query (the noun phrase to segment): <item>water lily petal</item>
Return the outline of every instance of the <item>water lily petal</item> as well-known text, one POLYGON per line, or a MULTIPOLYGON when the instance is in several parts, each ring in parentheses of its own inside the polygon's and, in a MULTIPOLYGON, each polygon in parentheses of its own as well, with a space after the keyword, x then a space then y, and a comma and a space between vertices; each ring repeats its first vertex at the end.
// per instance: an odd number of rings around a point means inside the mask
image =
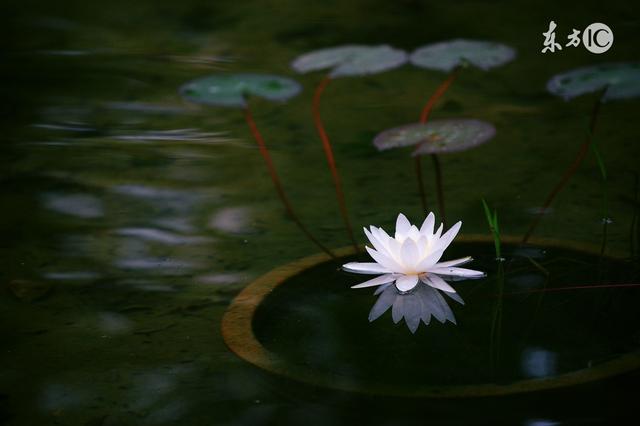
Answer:
POLYGON ((418 282, 418 275, 400 275, 396 280, 395 284, 398 290, 406 292, 414 288, 418 282))
POLYGON ((431 212, 430 212, 424 221, 420 229, 421 234, 430 236, 433 235, 435 220, 435 215, 431 212))
POLYGON ((418 248, 419 254, 419 258, 421 259, 425 257, 429 254, 430 254, 429 245, 429 241, 427 237, 423 235, 416 242, 418 248))
POLYGON ((416 241, 420 238, 421 235, 419 230, 415 225, 411 225, 411 226, 408 232, 408 237, 416 241))
POLYGON ((459 221, 448 230, 439 240, 436 247, 441 250, 445 250, 457 235, 461 227, 462 223, 463 222, 459 221))
POLYGON ((447 283, 440 277, 437 275, 432 274, 426 275, 421 277, 421 281, 430 286, 437 289, 450 293, 455 293, 456 291, 447 283))
POLYGON ((407 238, 402 245, 400 252, 402 264, 409 269, 414 269, 419 260, 419 253, 418 248, 415 242, 411 238, 407 238))
POLYGON ((382 228, 377 228, 372 225, 370 231, 373 236, 384 248, 381 252, 387 255, 391 255, 391 257, 394 257, 390 250, 390 242, 396 241, 388 235, 382 228))
POLYGON ((470 256, 449 261, 448 261, 436 263, 433 267, 434 268, 442 268, 461 265, 472 261, 474 259, 470 256))
POLYGON ((443 254, 443 250, 436 250, 420 261, 416 267, 417 272, 425 272, 430 271, 434 264, 436 264, 443 254))
POLYGON ((360 288, 376 286, 388 283, 394 280, 395 279, 395 275, 391 274, 385 274, 359 284, 353 286, 350 288, 360 288))
POLYGON ((428 272, 435 274, 442 275, 457 276, 469 278, 482 278, 487 275, 483 272, 469 269, 454 267, 433 267, 428 269, 427 273, 428 272))
POLYGON ((377 251, 382 252, 384 253, 387 249, 385 245, 374 235, 365 228, 363 228, 365 234, 373 246, 377 251))
POLYGON ((436 241, 439 240, 443 230, 443 224, 441 223, 438 229, 434 234, 434 238, 436 241))
POLYGON ((410 222, 408 220, 404 214, 400 213, 397 218, 396 223, 396 227, 395 238, 404 238, 404 237, 408 232, 411 226, 410 222))
POLYGON ((365 274, 373 274, 390 273, 391 271, 381 265, 377 263, 371 262, 350 262, 342 266, 343 270, 354 273, 365 274))
POLYGON ((389 270, 395 272, 401 272, 404 268, 396 261, 392 258, 385 254, 376 251, 366 246, 365 248, 372 258, 378 263, 389 270))

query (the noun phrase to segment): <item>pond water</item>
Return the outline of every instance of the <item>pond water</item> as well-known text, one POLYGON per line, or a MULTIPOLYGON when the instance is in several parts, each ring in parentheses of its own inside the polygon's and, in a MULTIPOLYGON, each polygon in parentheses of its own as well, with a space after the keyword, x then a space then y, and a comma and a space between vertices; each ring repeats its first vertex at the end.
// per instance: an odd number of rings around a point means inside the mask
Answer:
MULTIPOLYGON (((432 112, 432 119, 474 118, 494 125, 496 137, 472 150, 440 155, 447 222, 463 221, 462 234, 490 234, 480 199, 497 209, 502 234, 522 237, 584 142, 597 92, 566 101, 545 91, 552 75, 599 63, 638 61, 637 34, 640 27, 637 5, 621 1, 598 3, 469 2, 430 4, 417 1, 238 2, 224 1, 49 2, 8 0, 1 7, 5 19, 0 30, 0 141, 0 281, 0 313, 3 343, 0 355, 0 421, 11 425, 243 424, 513 424, 530 425, 616 423, 633 415, 639 377, 637 370, 578 385, 498 397, 437 399, 332 388, 262 370, 240 358, 225 345, 221 330, 222 317, 238 292, 268 271, 319 251, 289 219, 278 198, 241 110, 207 107, 184 101, 178 90, 190 80, 220 72, 277 74, 300 82, 303 91, 285 103, 249 98, 251 111, 298 217, 317 239, 331 249, 349 245, 312 114, 312 98, 323 72, 300 75, 290 69, 291 60, 311 50, 346 44, 387 44, 410 51, 429 43, 456 38, 493 40, 516 48, 516 60, 488 71, 465 67, 432 112), (543 34, 553 18, 562 43, 572 29, 603 21, 615 31, 615 45, 599 56, 579 47, 542 55, 543 34)), ((366 316, 375 302, 372 289, 350 290, 359 277, 336 271, 336 264, 302 272, 295 287, 282 286, 257 312, 255 334, 267 348, 321 376, 338 371, 363 387, 389 386, 409 392, 426 381, 439 386, 511 382, 591 368, 639 351, 638 287, 505 296, 502 314, 501 357, 490 357, 491 322, 495 312, 496 266, 492 244, 474 245, 454 241, 444 260, 473 254, 472 268, 490 272, 485 280, 453 283, 465 300, 465 306, 449 301, 459 324, 422 323, 414 335, 388 312, 370 324, 366 316), (419 368, 423 348, 430 368, 419 368), (530 327, 523 339, 519 325, 530 327)), ((594 138, 607 176, 591 151, 540 221, 532 235, 597 247, 595 253, 555 250, 550 246, 506 246, 504 264, 524 269, 504 281, 504 294, 550 286, 638 284, 638 176, 640 172, 640 99, 611 100, 600 106, 594 138), (547 285, 535 262, 550 272, 547 285)), ((424 218, 410 148, 378 152, 372 141, 383 130, 418 121, 423 104, 448 74, 407 65, 375 75, 334 79, 324 92, 320 111, 331 140, 357 242, 366 243, 360 228, 373 224, 391 230, 399 211, 417 223, 424 218)), ((438 209, 432 162, 424 160, 422 172, 429 209, 438 209)))

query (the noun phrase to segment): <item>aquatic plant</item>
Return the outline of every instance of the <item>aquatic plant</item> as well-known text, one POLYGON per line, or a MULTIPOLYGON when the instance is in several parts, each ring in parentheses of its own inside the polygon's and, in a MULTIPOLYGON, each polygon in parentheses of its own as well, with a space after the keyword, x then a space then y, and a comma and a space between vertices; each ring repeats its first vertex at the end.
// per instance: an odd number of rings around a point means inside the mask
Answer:
POLYGON ((640 96, 640 63, 611 63, 580 68, 553 76, 547 83, 547 91, 568 101, 578 96, 589 93, 596 93, 596 99, 591 114, 587 135, 579 149, 576 157, 566 170, 559 181, 548 195, 539 212, 534 218, 523 238, 522 242, 526 243, 536 228, 542 216, 548 209, 556 197, 566 185, 582 163, 588 152, 592 142, 598 116, 603 102, 611 100, 626 99, 640 96))
POLYGON ((494 244, 496 256, 496 259, 503 260, 501 256, 501 243, 499 227, 498 223, 498 219, 497 210, 494 209, 493 213, 491 213, 490 208, 483 197, 482 202, 485 215, 494 239, 494 244))
POLYGON ((323 251, 333 257, 333 253, 315 238, 298 217, 284 190, 265 142, 256 125, 247 100, 248 96, 257 96, 273 101, 285 101, 301 92, 301 86, 293 80, 273 75, 259 74, 219 74, 197 79, 187 83, 180 88, 181 95, 188 100, 195 103, 207 105, 242 109, 245 120, 262 156, 277 194, 289 216, 306 236, 323 251))
MULTIPOLYGON (((440 215, 445 223, 445 206, 442 174, 438 154, 457 152, 468 150, 485 143, 495 135, 495 127, 487 122, 474 119, 442 119, 440 120, 433 120, 427 123, 417 123, 405 125, 386 130, 378 134, 374 139, 373 143, 376 148, 381 151, 399 147, 416 146, 412 154, 416 158, 425 155, 431 155, 434 162, 436 185, 440 215)), ((419 177, 418 181, 422 196, 423 205, 426 205, 421 176, 421 169, 417 163, 416 171, 419 177)))
POLYGON ((422 282, 432 287, 446 292, 455 293, 455 291, 442 277, 482 278, 486 275, 482 272, 458 267, 471 261, 472 257, 467 257, 449 261, 439 262, 445 250, 451 243, 461 228, 462 222, 458 222, 443 235, 443 224, 434 233, 435 217, 434 213, 429 213, 420 229, 410 223, 403 214, 399 214, 396 221, 396 231, 394 237, 390 237, 383 229, 372 226, 364 231, 373 248, 367 246, 366 249, 375 262, 351 262, 343 265, 343 269, 349 272, 364 274, 374 274, 379 276, 359 284, 352 286, 352 288, 359 288, 383 285, 389 283, 394 283, 396 288, 402 292, 408 292, 414 289, 418 283, 422 282))
MULTIPOLYGON (((474 66, 485 71, 512 61, 516 55, 515 49, 499 43, 484 41, 460 39, 455 39, 422 46, 414 51, 410 56, 409 60, 413 65, 423 68, 448 72, 448 76, 436 89, 427 101, 420 114, 420 123, 427 123, 432 110, 435 105, 453 83, 463 67, 474 66)), ((443 194, 442 187, 440 165, 437 153, 431 154, 436 176, 441 217, 446 221, 444 213, 444 202, 441 196, 443 194)), ((422 205, 426 210, 426 199, 422 180, 421 163, 420 157, 416 156, 414 161, 422 205)))
POLYGON ((331 79, 350 76, 359 76, 380 73, 403 65, 408 59, 406 52, 385 45, 375 46, 351 45, 342 46, 317 50, 301 55, 294 60, 291 65, 296 72, 303 73, 327 69, 332 69, 318 84, 313 97, 312 110, 315 127, 323 145, 324 151, 332 177, 340 211, 346 230, 355 250, 360 251, 352 230, 343 190, 332 147, 321 118, 320 111, 320 99, 331 79))

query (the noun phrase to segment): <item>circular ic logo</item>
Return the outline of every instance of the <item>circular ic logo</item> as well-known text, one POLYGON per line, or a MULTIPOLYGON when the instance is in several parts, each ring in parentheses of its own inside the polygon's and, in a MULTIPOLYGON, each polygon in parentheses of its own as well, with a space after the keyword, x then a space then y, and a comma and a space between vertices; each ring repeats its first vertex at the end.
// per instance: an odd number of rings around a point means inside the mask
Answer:
POLYGON ((606 24, 600 23, 591 23, 583 32, 583 43, 587 50, 595 54, 600 54, 609 50, 613 43, 614 38, 612 30, 606 24))

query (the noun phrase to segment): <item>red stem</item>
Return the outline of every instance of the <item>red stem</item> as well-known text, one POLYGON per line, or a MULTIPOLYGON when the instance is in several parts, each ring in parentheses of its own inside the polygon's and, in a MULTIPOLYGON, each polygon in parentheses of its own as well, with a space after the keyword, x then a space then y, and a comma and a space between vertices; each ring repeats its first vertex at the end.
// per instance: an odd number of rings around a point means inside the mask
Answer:
POLYGON ((264 160, 277 193, 289 216, 306 236, 323 251, 333 258, 335 258, 334 254, 314 237, 302 223, 294 212, 293 208, 285 193, 272 161, 268 150, 261 134, 258 130, 248 105, 244 111, 244 117, 254 138, 257 143, 260 152, 264 160))
MULTIPOLYGON (((440 84, 422 109, 420 117, 420 123, 426 124, 428 120, 432 110, 436 103, 444 94, 455 80, 462 66, 456 66, 445 80, 440 84)), ((443 223, 445 222, 444 195, 441 169, 439 159, 436 154, 432 154, 431 157, 434 164, 436 176, 436 184, 439 210, 443 223)), ((417 176, 423 208, 426 210, 426 198, 424 194, 424 187, 422 181, 421 171, 419 169, 420 165, 419 156, 416 156, 416 166, 417 176)), ((418 150, 421 144, 415 149, 418 150)))
POLYGON ((336 165, 331 144, 324 128, 320 114, 320 100, 323 92, 330 81, 330 77, 326 76, 318 85, 315 92, 312 105, 312 110, 315 126, 322 142, 324 151, 333 180, 336 196, 343 221, 349 238, 356 252, 359 252, 359 247, 354 237, 347 210, 344 194, 342 189, 341 180, 336 165))
POLYGON ((420 118, 420 123, 426 123, 435 104, 445 93, 456 78, 461 68, 460 66, 457 66, 449 75, 446 80, 444 80, 429 99, 425 105, 421 113, 420 118))
POLYGON ((561 179, 552 190, 545 201, 540 211, 533 220, 529 228, 525 234, 522 241, 523 244, 527 243, 533 232, 537 226, 541 218, 546 212, 555 198, 568 182, 575 173, 585 158, 592 140, 592 136, 595 130, 596 122, 604 92, 599 95, 592 112, 589 129, 589 132, 586 139, 580 147, 578 154, 571 165, 568 168, 563 175, 561 179))

